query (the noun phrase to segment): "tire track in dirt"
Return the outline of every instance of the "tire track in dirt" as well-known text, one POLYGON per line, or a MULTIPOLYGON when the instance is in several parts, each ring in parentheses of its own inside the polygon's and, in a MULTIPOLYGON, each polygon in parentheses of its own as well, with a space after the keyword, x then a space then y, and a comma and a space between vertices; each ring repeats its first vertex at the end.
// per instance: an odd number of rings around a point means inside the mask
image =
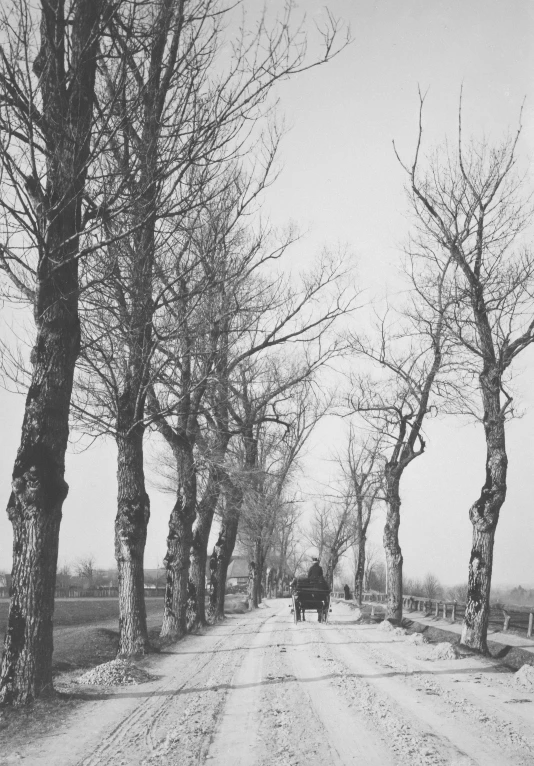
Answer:
MULTIPOLYGON (((366 715, 362 715, 362 710, 347 705, 344 696, 331 667, 325 667, 325 663, 322 659, 322 650, 326 625, 312 620, 305 623, 297 623, 292 638, 293 645, 289 658, 301 690, 302 697, 321 723, 325 738, 328 742, 331 752, 329 763, 345 766, 360 764, 368 766, 386 766, 397 762, 388 742, 384 740, 366 715)), ((324 763, 324 759, 319 758, 317 764, 324 763)))
POLYGON ((395 662, 413 674, 412 685, 417 683, 417 676, 429 694, 441 696, 452 706, 478 718, 487 726, 492 736, 498 734, 507 738, 512 745, 524 750, 534 752, 534 718, 532 705, 521 705, 512 712, 510 706, 519 696, 525 702, 534 702, 534 694, 520 691, 513 684, 513 674, 494 660, 477 656, 467 656, 459 660, 430 662, 426 655, 431 648, 427 645, 406 649, 405 640, 393 638, 391 642, 380 646, 395 662))
POLYGON ((297 677, 291 660, 293 636, 295 629, 290 623, 285 609, 279 619, 279 631, 277 635, 277 644, 270 653, 265 664, 266 672, 265 682, 262 688, 261 707, 261 718, 259 730, 260 754, 254 764, 258 766, 314 766, 320 764, 336 764, 335 751, 322 721, 297 677))
MULTIPOLYGON (((372 689, 382 695, 380 707, 387 711, 384 717, 390 726, 390 705, 413 724, 415 722, 428 742, 433 742, 436 754, 444 755, 446 763, 480 764, 484 766, 503 766, 507 764, 534 764, 530 744, 518 734, 504 742, 495 721, 490 719, 482 710, 467 704, 465 699, 451 692, 445 694, 437 680, 421 680, 421 669, 409 666, 404 655, 402 663, 392 658, 388 648, 392 641, 387 634, 381 635, 376 629, 362 626, 350 626, 340 621, 325 634, 331 654, 331 660, 341 664, 346 679, 343 683, 347 689, 347 694, 357 696, 354 676, 363 676, 372 689), (350 637, 349 643, 342 640, 350 637)), ((421 763, 441 763, 428 751, 429 761, 422 758, 421 763)))
POLYGON ((370 667, 362 667, 361 658, 341 658, 338 653, 341 643, 339 639, 332 644, 332 634, 337 634, 337 626, 329 624, 320 627, 320 640, 317 644, 317 657, 323 668, 323 673, 330 675, 332 684, 337 688, 346 706, 363 721, 362 728, 362 739, 364 744, 372 732, 374 740, 381 742, 382 748, 387 748, 391 762, 408 766, 439 766, 454 763, 470 766, 473 762, 463 759, 463 753, 441 742, 436 743, 436 733, 422 722, 411 710, 408 716, 406 709, 390 696, 387 690, 375 688, 372 677, 373 671, 370 667), (354 669, 354 663, 358 663, 358 671, 354 669))
MULTIPOLYGON (((179 764, 197 763, 202 751, 210 737, 214 718, 220 714, 228 686, 244 651, 242 625, 240 621, 232 629, 231 633, 224 632, 202 656, 192 663, 184 679, 182 663, 176 668, 165 673, 163 680, 146 692, 147 698, 122 719, 93 752, 78 762, 77 766, 129 766, 133 764, 179 764)), ((178 656, 187 653, 189 643, 183 643, 175 652, 178 656)), ((254 624, 254 618, 242 622, 250 629, 254 624)), ((261 614, 257 621, 265 622, 270 616, 261 614)), ((172 667, 175 663, 169 658, 168 664, 172 667)))
POLYGON ((218 724, 211 738, 210 746, 206 756, 206 761, 212 761, 218 766, 249 766, 256 762, 257 754, 261 749, 258 738, 261 716, 262 685, 269 682, 269 675, 265 667, 277 648, 279 637, 274 631, 279 627, 281 609, 273 613, 268 620, 261 623, 256 634, 244 651, 244 655, 231 680, 231 686, 224 701, 224 707, 218 720, 218 724))

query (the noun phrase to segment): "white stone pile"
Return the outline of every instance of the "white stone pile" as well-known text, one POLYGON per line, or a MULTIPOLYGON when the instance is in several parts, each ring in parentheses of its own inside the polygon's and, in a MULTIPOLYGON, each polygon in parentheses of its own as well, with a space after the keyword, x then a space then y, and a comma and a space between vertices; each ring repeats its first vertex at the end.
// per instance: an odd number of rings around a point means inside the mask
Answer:
POLYGON ((150 680, 150 675, 130 662, 124 659, 115 659, 115 660, 99 665, 85 673, 77 679, 77 684, 88 685, 112 686, 123 685, 130 685, 142 683, 150 680))
POLYGON ((427 643, 427 639, 423 635, 422 633, 413 633, 408 635, 406 639, 407 642, 413 644, 417 645, 421 645, 427 643))
POLYGON ((530 691, 534 691, 534 666, 529 664, 524 664, 514 675, 514 681, 516 685, 520 687, 530 691))
POLYGON ((428 659, 435 660, 448 660, 457 658, 457 654, 452 644, 446 642, 442 642, 437 644, 429 650, 429 655, 428 659))

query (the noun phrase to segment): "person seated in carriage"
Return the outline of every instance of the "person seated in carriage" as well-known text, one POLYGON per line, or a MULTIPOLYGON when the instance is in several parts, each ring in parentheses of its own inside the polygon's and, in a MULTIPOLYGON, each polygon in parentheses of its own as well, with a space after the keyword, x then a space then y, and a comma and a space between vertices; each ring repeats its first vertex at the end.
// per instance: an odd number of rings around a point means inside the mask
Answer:
POLYGON ((315 579, 320 580, 318 579, 323 579, 323 570, 317 557, 313 557, 312 560, 312 564, 308 571, 308 577, 310 580, 315 579))

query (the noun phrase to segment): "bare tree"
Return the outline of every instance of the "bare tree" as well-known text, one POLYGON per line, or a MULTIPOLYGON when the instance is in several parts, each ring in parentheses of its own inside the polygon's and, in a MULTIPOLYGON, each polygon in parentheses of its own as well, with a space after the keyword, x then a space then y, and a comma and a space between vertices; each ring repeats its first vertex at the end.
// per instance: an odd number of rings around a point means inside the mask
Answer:
POLYGON ((349 431, 347 448, 345 455, 338 457, 338 462, 343 472, 345 481, 350 488, 354 501, 355 533, 354 558, 355 562, 354 583, 354 597, 357 603, 361 606, 363 594, 366 567, 367 531, 377 503, 383 495, 382 480, 384 459, 381 452, 381 442, 380 435, 369 435, 361 442, 357 441, 354 429, 352 424, 349 431))
POLYGON ((468 583, 469 589, 461 641, 480 652, 487 652, 487 633, 494 541, 500 511, 505 500, 508 462, 505 439, 505 423, 513 413, 513 398, 510 386, 511 365, 520 353, 534 341, 533 301, 534 277, 534 256, 518 239, 532 219, 531 197, 524 191, 524 180, 514 169, 521 125, 514 136, 495 146, 472 140, 466 150, 462 136, 462 109, 460 103, 457 147, 452 152, 447 146, 439 149, 420 167, 423 101, 421 97, 417 149, 411 167, 404 165, 409 179, 409 191, 418 232, 409 249, 411 273, 415 287, 436 313, 435 286, 438 282, 450 306, 445 316, 448 331, 457 343, 457 353, 462 355, 464 392, 477 387, 480 406, 474 410, 472 399, 462 399, 463 411, 478 417, 483 425, 486 441, 486 473, 480 495, 468 511, 473 530, 468 583))
MULTIPOLYGON (((106 119, 108 102, 113 104, 109 126, 111 148, 102 171, 106 189, 105 200, 99 207, 111 263, 124 262, 123 269, 102 269, 94 280, 92 312, 85 325, 93 323, 87 347, 88 375, 105 389, 103 419, 117 440, 119 489, 115 533, 121 611, 119 652, 123 655, 148 651, 148 641, 143 593, 143 560, 150 509, 144 478, 143 440, 147 424, 146 400, 152 384, 154 353, 165 346, 165 310, 171 302, 189 312, 193 297, 183 279, 189 268, 192 221, 212 188, 220 189, 216 182, 234 160, 252 150, 261 155, 263 143, 255 127, 272 110, 267 98, 277 81, 331 59, 344 44, 338 46, 339 28, 331 16, 322 36, 325 51, 316 60, 307 57, 305 39, 292 33, 292 4, 288 4, 284 16, 269 30, 263 17, 253 35, 242 26, 227 58, 222 21, 232 10, 217 0, 159 0, 151 4, 129 4, 112 28, 113 54, 101 62, 105 100, 100 106, 101 119, 106 119), (125 213, 109 218, 107 212, 111 202, 125 213), (110 325, 118 328, 119 342, 104 329, 110 325), (122 363, 117 371, 117 351, 122 363), (110 428, 110 399, 113 424, 110 428)), ((177 549, 187 547, 195 512, 192 440, 174 438, 182 432, 171 435, 181 472, 184 494, 180 493, 172 513, 168 555, 169 577, 182 585, 188 574, 177 549), (185 530, 172 537, 181 524, 185 530)), ((164 619, 164 631, 176 633, 176 625, 164 619)), ((186 360, 191 351, 185 336, 186 360)))
POLYGON ((267 559, 267 563, 270 567, 269 578, 271 589, 275 596, 283 587, 284 583, 288 584, 294 575, 295 570, 303 553, 299 548, 297 535, 301 512, 297 498, 286 496, 285 501, 281 506, 274 531, 271 551, 267 559))
MULTIPOLYGON (((383 548, 374 543, 367 541, 365 556, 364 588, 365 591, 369 591, 371 587, 370 582, 371 576, 378 567, 382 565, 383 555, 383 548)), ((358 551, 355 548, 355 564, 357 564, 358 551)))
POLYGON ((435 599, 439 597, 442 593, 443 589, 437 577, 433 574, 429 572, 425 577, 422 584, 423 588, 424 594, 428 599, 435 599))
POLYGON ((330 497, 315 507, 314 514, 308 534, 308 539, 317 549, 325 574, 325 578, 332 589, 335 573, 340 560, 344 553, 354 544, 358 533, 355 509, 356 504, 352 490, 346 488, 346 491, 341 491, 338 497, 330 497))
MULTIPOLYGON (((353 390, 349 398, 349 406, 366 422, 375 438, 380 440, 385 458, 383 465, 383 483, 386 517, 383 538, 387 564, 387 590, 388 596, 387 617, 398 622, 402 621, 402 575, 403 559, 399 538, 401 499, 400 486, 403 473, 410 463, 424 452, 425 446, 422 429, 424 420, 431 408, 437 382, 445 389, 445 383, 438 378, 438 373, 443 374, 446 337, 444 332, 443 305, 438 302, 441 311, 434 315, 423 311, 415 304, 412 308, 415 318, 408 318, 405 326, 400 329, 398 321, 394 332, 384 318, 378 327, 376 340, 353 338, 353 347, 358 356, 369 360, 381 369, 381 376, 374 378, 363 376, 353 378, 353 390)), ((435 289, 440 300, 440 284, 435 289)))
POLYGON ((95 574, 95 558, 93 554, 88 554, 78 559, 77 559, 74 565, 74 569, 77 575, 87 579, 91 585, 95 574))
POLYGON ((406 577, 408 578, 404 578, 404 591, 406 595, 418 596, 422 597, 424 594, 424 586, 420 579, 411 577, 406 577))
POLYGON ((80 344, 78 260, 84 228, 84 196, 89 163, 97 141, 93 133, 97 57, 105 19, 103 0, 42 1, 39 33, 34 9, 23 0, 5 5, 0 20, 0 34, 4 40, 0 52, 0 209, 1 217, 0 268, 19 294, 32 304, 37 335, 31 357, 31 370, 20 445, 16 458, 8 510, 14 533, 11 599, 0 680, 0 700, 4 703, 23 704, 52 689, 52 622, 60 519, 68 487, 64 478, 70 402, 74 370, 80 344))
POLYGON ((245 465, 248 469, 244 475, 245 483, 239 533, 240 539, 248 549, 250 560, 254 562, 254 573, 251 597, 251 606, 256 607, 261 601, 261 587, 267 557, 275 541, 277 529, 287 520, 287 487, 296 466, 296 462, 318 421, 325 411, 325 404, 316 398, 312 385, 312 371, 306 366, 298 372, 295 378, 290 373, 285 380, 281 372, 282 367, 280 361, 276 366, 277 387, 273 386, 272 374, 262 381, 263 389, 258 391, 258 383, 253 368, 249 368, 252 378, 243 377, 243 384, 240 392, 242 415, 232 410, 233 417, 242 425, 245 465), (252 420, 253 427, 247 427, 252 420))

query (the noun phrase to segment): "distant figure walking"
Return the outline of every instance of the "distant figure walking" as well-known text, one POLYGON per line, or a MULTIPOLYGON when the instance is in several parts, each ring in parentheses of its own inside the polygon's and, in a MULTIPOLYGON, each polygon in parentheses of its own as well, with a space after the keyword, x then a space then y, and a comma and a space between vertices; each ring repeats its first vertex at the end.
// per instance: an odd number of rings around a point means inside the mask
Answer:
POLYGON ((320 567, 319 559, 315 557, 312 560, 313 562, 308 572, 308 579, 316 579, 323 578, 323 571, 321 565, 320 567))
POLYGON ((344 594, 345 600, 350 600, 351 596, 349 587, 346 583, 344 586, 344 594))

